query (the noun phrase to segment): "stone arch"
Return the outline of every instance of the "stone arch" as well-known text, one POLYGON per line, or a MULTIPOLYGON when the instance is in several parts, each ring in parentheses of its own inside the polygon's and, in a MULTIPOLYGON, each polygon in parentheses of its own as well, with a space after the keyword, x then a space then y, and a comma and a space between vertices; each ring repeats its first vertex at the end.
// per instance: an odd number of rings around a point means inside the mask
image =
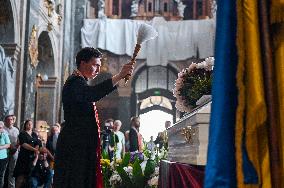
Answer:
POLYGON ((166 66, 148 66, 144 64, 144 66, 139 67, 135 73, 132 80, 131 85, 132 89, 131 100, 131 116, 136 116, 140 114, 146 113, 152 110, 160 110, 173 115, 173 122, 175 122, 176 118, 175 99, 172 94, 172 87, 179 71, 174 67, 169 64, 166 66), (156 103, 158 98, 160 102, 156 103), (156 102, 153 102, 154 99, 156 102))
POLYGON ((48 34, 50 43, 53 50, 54 62, 53 66, 54 71, 54 75, 52 76, 58 77, 60 73, 60 69, 61 67, 59 57, 59 53, 58 55, 59 50, 58 43, 58 39, 54 31, 47 31, 46 29, 47 25, 42 23, 40 23, 38 27, 38 38, 44 32, 48 34))
POLYGON ((38 49, 39 51, 38 56, 38 60, 39 62, 36 68, 37 74, 45 75, 45 73, 48 77, 53 76, 51 77, 55 76, 56 72, 55 71, 55 62, 54 51, 51 39, 49 33, 46 31, 44 31, 40 33, 38 39, 38 49))
POLYGON ((17 19, 16 10, 14 1, 7 0, 4 0, 0 1, 0 10, 1 14, 0 19, 0 33, 1 37, 0 39, 0 43, 15 43, 17 38, 15 35, 20 32, 17 32, 17 25, 15 24, 17 19))

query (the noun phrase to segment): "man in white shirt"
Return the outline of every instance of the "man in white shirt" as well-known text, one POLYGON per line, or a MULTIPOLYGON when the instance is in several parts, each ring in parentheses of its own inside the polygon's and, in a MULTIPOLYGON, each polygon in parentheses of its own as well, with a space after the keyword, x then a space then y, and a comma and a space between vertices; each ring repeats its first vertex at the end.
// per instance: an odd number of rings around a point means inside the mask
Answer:
POLYGON ((155 150, 155 144, 153 140, 153 135, 152 137, 151 135, 150 140, 147 144, 147 149, 152 152, 156 151, 155 150))
POLYGON ((114 133, 118 136, 118 143, 116 143, 116 159, 122 159, 123 155, 124 157, 125 149, 125 137, 124 135, 120 130, 122 124, 120 120, 115 120, 113 126, 114 133))
POLYGON ((17 144, 19 132, 18 128, 14 126, 15 120, 15 116, 13 115, 9 115, 4 118, 5 123, 5 127, 4 128, 6 132, 7 132, 11 143, 9 151, 8 161, 8 165, 6 170, 8 174, 8 181, 7 179, 8 188, 15 188, 15 179, 13 176, 13 174, 16 163, 18 156, 18 142, 17 144))

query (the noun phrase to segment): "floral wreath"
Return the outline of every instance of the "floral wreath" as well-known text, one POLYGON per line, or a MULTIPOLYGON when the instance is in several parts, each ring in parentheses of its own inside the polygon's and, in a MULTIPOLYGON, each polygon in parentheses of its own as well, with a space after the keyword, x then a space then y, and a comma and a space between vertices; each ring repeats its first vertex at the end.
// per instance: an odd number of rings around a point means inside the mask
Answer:
POLYGON ((212 72, 214 64, 214 57, 207 57, 203 62, 199 63, 193 63, 187 68, 182 70, 178 75, 178 77, 175 83, 175 87, 173 90, 173 94, 175 98, 176 96, 177 101, 176 102, 176 107, 179 111, 184 112, 190 112, 196 105, 197 100, 201 98, 203 95, 207 95, 211 94, 212 72))

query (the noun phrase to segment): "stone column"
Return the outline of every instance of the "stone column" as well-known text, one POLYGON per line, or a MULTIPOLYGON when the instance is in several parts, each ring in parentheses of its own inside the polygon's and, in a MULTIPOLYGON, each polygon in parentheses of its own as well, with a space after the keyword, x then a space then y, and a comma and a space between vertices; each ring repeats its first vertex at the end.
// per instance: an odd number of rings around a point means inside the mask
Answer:
POLYGON ((197 19, 197 0, 193 0, 193 19, 197 19))
POLYGON ((206 8, 207 7, 206 4, 206 0, 202 0, 202 18, 203 18, 207 15, 206 8))

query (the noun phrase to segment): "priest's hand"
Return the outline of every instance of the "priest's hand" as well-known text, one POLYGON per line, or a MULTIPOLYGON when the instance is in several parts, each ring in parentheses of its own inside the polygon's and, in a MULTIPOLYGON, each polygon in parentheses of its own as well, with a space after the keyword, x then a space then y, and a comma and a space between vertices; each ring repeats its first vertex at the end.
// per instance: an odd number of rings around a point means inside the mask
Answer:
POLYGON ((112 77, 112 81, 113 85, 116 85, 120 80, 124 78, 128 75, 132 75, 134 68, 135 61, 132 61, 124 65, 123 66, 119 73, 116 75, 112 77))

